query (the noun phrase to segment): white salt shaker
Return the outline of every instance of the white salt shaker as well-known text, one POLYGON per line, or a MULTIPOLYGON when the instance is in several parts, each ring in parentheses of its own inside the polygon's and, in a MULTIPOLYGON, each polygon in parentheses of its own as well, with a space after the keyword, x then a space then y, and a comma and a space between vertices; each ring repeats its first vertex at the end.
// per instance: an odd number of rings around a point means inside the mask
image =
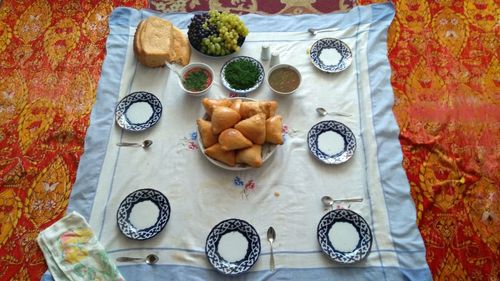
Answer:
POLYGON ((278 52, 272 52, 271 56, 270 67, 272 67, 280 63, 280 57, 278 52))
POLYGON ((261 48, 261 59, 262 61, 266 61, 270 59, 271 58, 271 54, 269 44, 263 44, 261 48))

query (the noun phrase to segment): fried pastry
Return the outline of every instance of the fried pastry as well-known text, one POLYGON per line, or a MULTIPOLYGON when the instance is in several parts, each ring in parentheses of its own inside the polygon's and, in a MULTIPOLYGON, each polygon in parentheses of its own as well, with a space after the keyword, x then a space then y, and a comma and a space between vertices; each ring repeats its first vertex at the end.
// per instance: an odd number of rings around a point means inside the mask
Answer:
POLYGON ((245 119, 257 114, 262 113, 266 114, 266 118, 268 118, 274 116, 278 107, 278 105, 276 101, 263 101, 259 102, 244 102, 241 104, 240 111, 239 111, 242 118, 243 119, 245 119))
POLYGON ((222 149, 227 150, 225 151, 234 150, 245 148, 252 146, 252 142, 248 139, 239 131, 235 129, 231 128, 224 130, 219 136, 218 141, 221 145, 222 149))
POLYGON ((270 143, 277 144, 283 144, 282 125, 282 118, 280 115, 276 115, 266 120, 266 130, 265 141, 270 143))
POLYGON ((232 101, 232 105, 230 107, 236 111, 238 112, 240 111, 241 103, 242 105, 242 100, 240 99, 236 99, 232 101))
POLYGON ((223 149, 219 143, 217 143, 212 146, 204 150, 205 154, 210 157, 214 159, 224 163, 230 166, 235 166, 236 162, 235 151, 227 151, 223 149))
POLYGON ((237 151, 236 156, 236 161, 237 163, 246 164, 256 168, 261 166, 263 162, 261 154, 262 150, 262 146, 254 144, 251 147, 237 151))
POLYGON ((240 111, 239 112, 243 120, 257 114, 262 113, 264 113, 263 112, 259 105, 259 102, 255 102, 251 101, 249 102, 242 102, 240 107, 240 111))
POLYGON ((218 100, 205 98, 202 101, 202 103, 205 109, 206 113, 210 116, 212 115, 213 110, 215 106, 221 106, 230 107, 232 104, 231 100, 225 99, 218 100))
POLYGON ((264 113, 260 113, 248 118, 243 120, 237 123, 234 127, 236 129, 240 132, 247 138, 255 144, 263 144, 266 139, 266 116, 264 113))
POLYGON ((218 142, 217 134, 216 136, 212 132, 212 127, 211 122, 200 118, 197 121, 198 128, 203 145, 204 149, 211 146, 218 142))
POLYGON ((261 101, 263 102, 259 102, 259 106, 263 113, 264 112, 266 114, 266 118, 269 118, 274 116, 278 107, 278 103, 275 101, 261 101))
POLYGON ((228 107, 220 106, 215 106, 213 111, 211 120, 212 126, 212 134, 218 134, 224 130, 232 127, 241 120, 240 114, 233 109, 228 107))

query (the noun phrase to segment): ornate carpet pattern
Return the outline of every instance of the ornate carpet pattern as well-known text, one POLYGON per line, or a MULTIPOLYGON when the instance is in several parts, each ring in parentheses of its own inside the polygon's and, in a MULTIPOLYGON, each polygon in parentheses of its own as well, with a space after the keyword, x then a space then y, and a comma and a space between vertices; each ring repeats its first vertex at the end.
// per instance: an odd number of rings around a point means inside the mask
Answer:
MULTIPOLYGON (((400 139, 404 155, 404 162, 418 214, 418 224, 427 248, 427 258, 435 280, 500 280, 500 207, 499 200, 500 116, 499 37, 499 0, 401 0, 395 2, 397 13, 388 36, 389 57, 393 71, 392 82, 395 94, 395 105, 393 109, 401 129, 400 139)), ((0 5, 0 244, 0 280, 38 280, 47 267, 35 240, 38 233, 63 215, 76 173, 104 56, 108 16, 115 6, 146 8, 148 3, 140 0, 120 1, 67 1, 25 0, 21 1, 2 1, 0 5)), ((229 10, 240 13, 325 13, 352 8, 355 0, 272 0, 162 0, 151 0, 150 8, 160 11, 229 10)), ((380 1, 362 0, 361 5, 380 1)))

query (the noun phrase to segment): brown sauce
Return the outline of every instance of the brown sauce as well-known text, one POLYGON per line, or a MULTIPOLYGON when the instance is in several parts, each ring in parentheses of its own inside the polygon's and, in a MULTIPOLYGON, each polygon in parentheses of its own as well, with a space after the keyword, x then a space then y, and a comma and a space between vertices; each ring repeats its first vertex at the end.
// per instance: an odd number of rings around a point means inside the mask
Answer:
POLYGON ((279 92, 285 93, 290 92, 294 90, 298 87, 300 82, 300 78, 297 72, 290 68, 284 67, 286 68, 280 68, 276 69, 270 74, 269 79, 269 83, 271 87, 275 90, 279 92))

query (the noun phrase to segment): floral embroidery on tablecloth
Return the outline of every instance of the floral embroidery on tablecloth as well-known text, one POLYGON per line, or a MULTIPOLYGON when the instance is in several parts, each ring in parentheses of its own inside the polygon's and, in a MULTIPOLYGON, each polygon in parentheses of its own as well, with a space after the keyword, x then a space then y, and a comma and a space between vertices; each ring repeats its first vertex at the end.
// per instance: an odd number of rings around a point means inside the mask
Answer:
POLYGON ((251 179, 247 181, 242 180, 239 176, 235 176, 233 180, 233 183, 237 188, 241 188, 242 190, 242 197, 244 197, 246 199, 248 197, 248 193, 255 190, 256 188, 256 184, 254 180, 252 179, 251 179))
POLYGON ((293 137, 297 135, 298 131, 294 129, 289 127, 288 125, 284 124, 283 123, 282 129, 283 141, 286 142, 288 138, 293 137))
POLYGON ((197 142, 198 134, 196 131, 192 131, 187 137, 185 136, 180 140, 179 145, 180 145, 190 151, 194 151, 199 149, 197 142))

